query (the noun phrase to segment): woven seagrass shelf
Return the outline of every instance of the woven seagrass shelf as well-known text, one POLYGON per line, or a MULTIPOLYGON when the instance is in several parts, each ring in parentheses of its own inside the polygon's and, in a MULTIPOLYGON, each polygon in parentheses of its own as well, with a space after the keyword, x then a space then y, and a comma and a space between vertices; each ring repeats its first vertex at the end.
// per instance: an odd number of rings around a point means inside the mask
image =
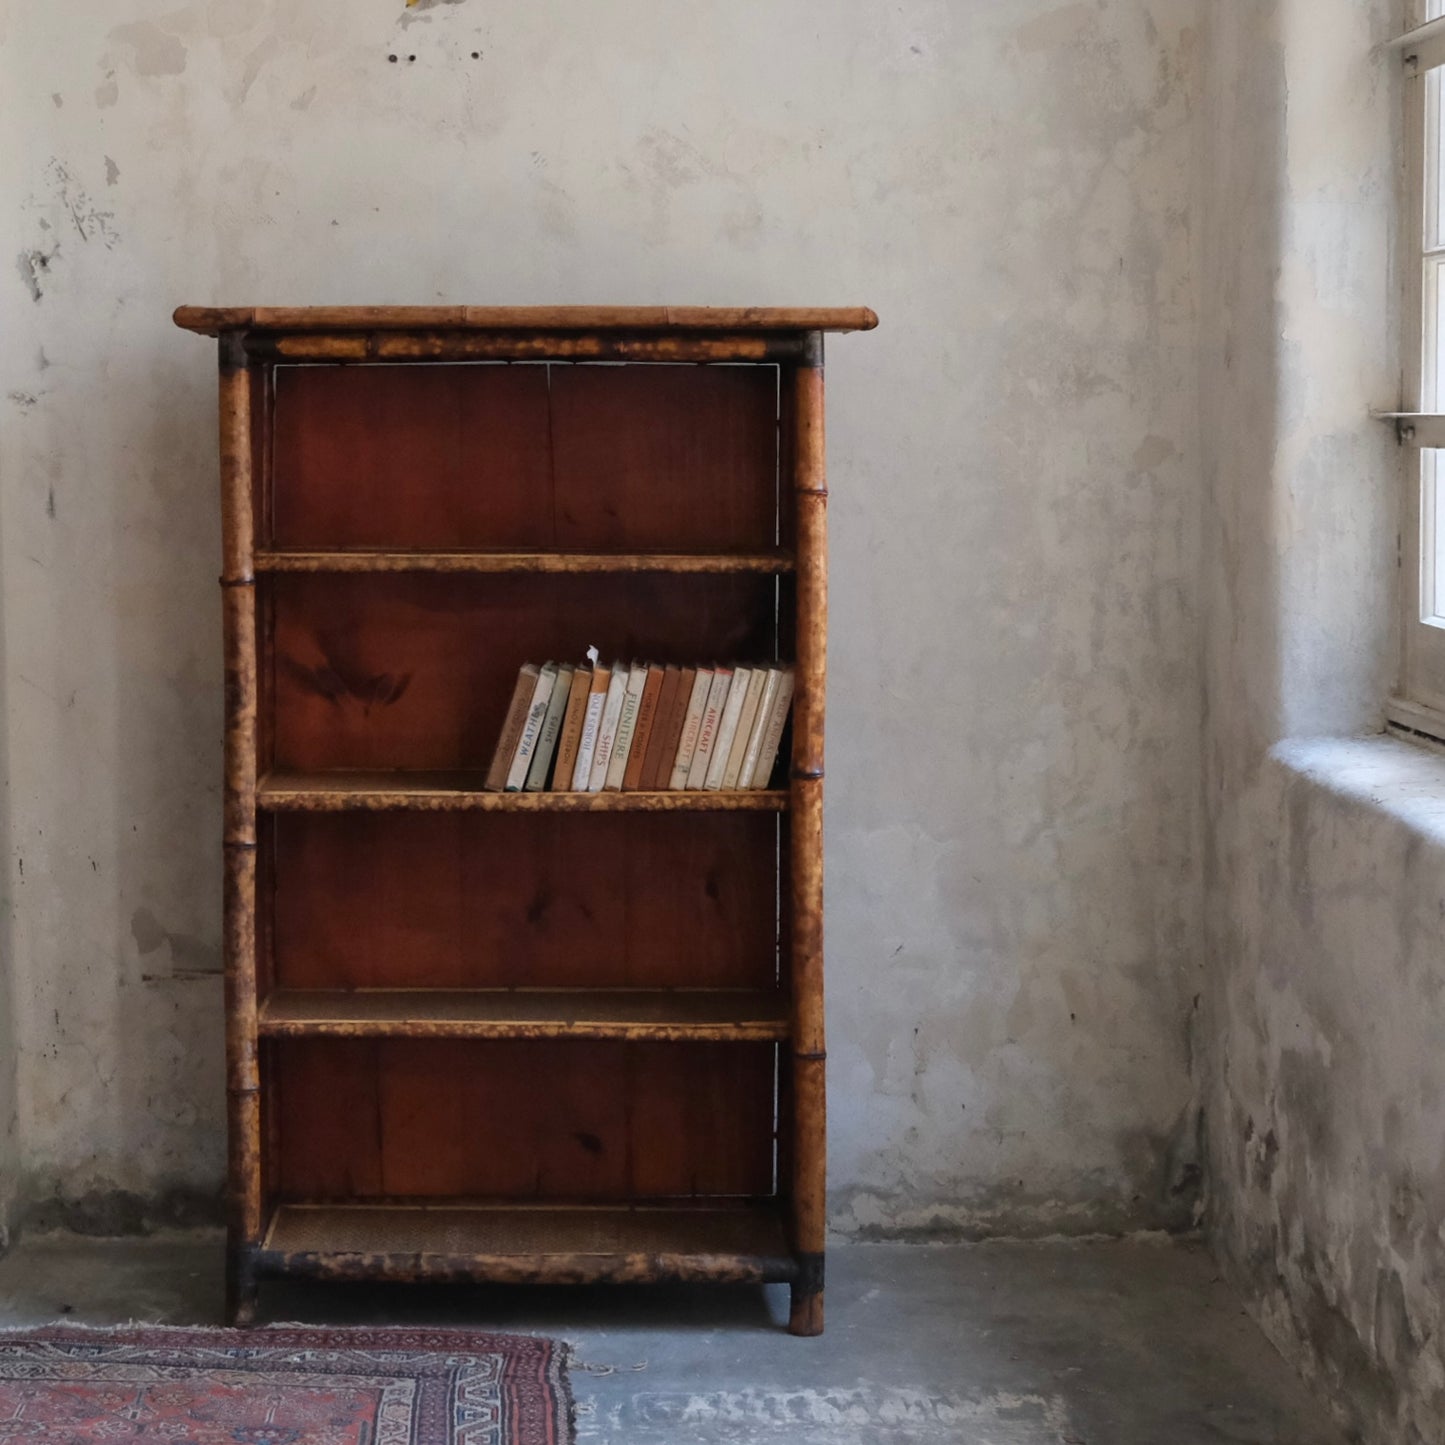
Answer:
POLYGON ((822 824, 826 594, 822 334, 876 325, 865 308, 180 308, 177 325, 219 338, 226 730, 224 824, 231 1317, 250 1323, 266 1277, 561 1283, 687 1281, 788 1283, 794 1334, 822 1332, 825 1214, 822 824), (766 789, 490 793, 482 784, 520 664, 578 659, 591 644, 608 660, 791 662, 797 685, 782 760, 766 789))

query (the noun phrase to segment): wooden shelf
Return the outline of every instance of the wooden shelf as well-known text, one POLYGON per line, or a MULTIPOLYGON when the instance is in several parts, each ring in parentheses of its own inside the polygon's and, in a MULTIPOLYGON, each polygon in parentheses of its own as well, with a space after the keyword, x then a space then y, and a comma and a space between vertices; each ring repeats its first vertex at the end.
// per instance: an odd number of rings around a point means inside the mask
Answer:
POLYGON ((726 1042, 779 1041, 788 1037, 788 1000, 775 990, 397 990, 279 990, 262 1004, 259 1021, 260 1034, 269 1037, 393 1037, 490 1039, 619 1039, 664 1042, 699 1041, 726 1042))
POLYGON ((257 551, 253 567, 260 573, 314 573, 577 574, 588 573, 687 574, 787 574, 795 570, 795 558, 784 550, 747 553, 634 553, 539 551, 443 551, 344 549, 286 550, 257 551))
POLYGON ((790 796, 786 790, 619 792, 486 792, 481 773, 363 772, 322 773, 271 773, 260 781, 257 794, 258 806, 267 811, 481 811, 526 813, 787 811, 790 796))
POLYGON ((481 1206, 466 1204, 282 1204, 273 1213, 254 1263, 259 1274, 339 1278, 577 1284, 644 1281, 783 1282, 796 1278, 797 1270, 777 1207, 738 1202, 718 1205, 602 1206, 481 1206))

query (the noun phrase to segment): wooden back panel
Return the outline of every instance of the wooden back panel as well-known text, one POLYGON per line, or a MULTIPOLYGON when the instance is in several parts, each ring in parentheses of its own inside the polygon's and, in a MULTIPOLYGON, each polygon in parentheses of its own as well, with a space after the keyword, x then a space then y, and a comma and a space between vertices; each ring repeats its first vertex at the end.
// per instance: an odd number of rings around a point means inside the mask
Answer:
POLYGON ((773 545, 777 527, 778 372, 771 366, 482 365, 277 368, 270 543, 282 547, 502 548, 580 550, 748 550, 773 545))
POLYGON ((432 813, 411 815, 301 814, 277 816, 275 829, 274 960, 276 983, 289 988, 658 987, 768 987, 776 981, 776 815, 743 813, 541 815, 432 813))
POLYGON ((773 1098, 776 1045, 525 1042, 482 1043, 392 1040, 307 1040, 274 1043, 278 1098, 277 1193, 289 1200, 499 1198, 523 1200, 608 1200, 768 1194, 773 1190, 773 1098))

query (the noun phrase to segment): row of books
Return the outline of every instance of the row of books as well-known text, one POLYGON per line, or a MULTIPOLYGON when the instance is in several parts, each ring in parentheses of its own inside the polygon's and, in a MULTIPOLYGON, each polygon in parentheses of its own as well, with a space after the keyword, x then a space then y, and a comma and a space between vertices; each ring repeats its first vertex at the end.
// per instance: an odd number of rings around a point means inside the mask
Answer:
POLYGON ((522 665, 484 786, 490 791, 637 791, 765 788, 771 779, 794 691, 794 669, 787 664, 686 666, 636 662, 602 667, 592 649, 585 664, 529 663, 522 665))

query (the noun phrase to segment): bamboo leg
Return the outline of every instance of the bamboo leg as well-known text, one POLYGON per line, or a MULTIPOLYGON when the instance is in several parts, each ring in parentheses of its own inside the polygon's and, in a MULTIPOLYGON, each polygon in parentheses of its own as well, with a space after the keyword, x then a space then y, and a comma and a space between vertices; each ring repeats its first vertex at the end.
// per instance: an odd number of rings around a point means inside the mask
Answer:
POLYGON ((792 371, 797 559, 796 668, 791 779, 790 848, 793 1123, 791 1196, 793 1245, 800 1274, 793 1287, 789 1330, 796 1335, 818 1335, 823 1331, 823 1269, 826 1228, 826 1116, 823 952, 823 859, 824 689, 826 665, 826 495, 821 334, 811 337, 805 361, 792 371))
POLYGON ((259 1307, 259 1289, 249 1253, 233 1247, 228 1250, 226 1273, 226 1318, 233 1327, 248 1328, 256 1323, 259 1307))
POLYGON ((225 698, 223 942, 227 1020, 228 1168, 228 1219, 227 1310, 234 1324, 251 1324, 256 1313, 256 1286, 249 1262, 261 1234, 260 1115, 256 967, 256 776, 257 674, 256 619, 253 572, 252 433, 253 374, 247 367, 240 335, 226 334, 220 340, 220 432, 225 698))

